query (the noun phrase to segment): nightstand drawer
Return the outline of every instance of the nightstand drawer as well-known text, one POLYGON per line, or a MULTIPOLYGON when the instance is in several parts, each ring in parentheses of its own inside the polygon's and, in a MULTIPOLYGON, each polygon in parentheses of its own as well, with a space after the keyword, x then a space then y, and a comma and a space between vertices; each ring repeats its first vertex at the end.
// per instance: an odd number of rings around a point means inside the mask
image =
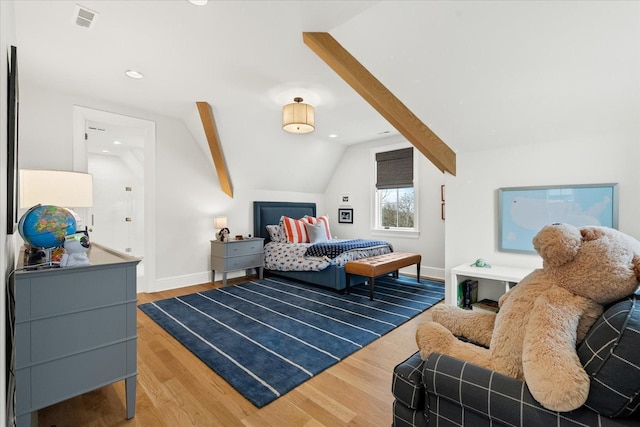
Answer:
POLYGON ((263 254, 253 254, 251 255, 247 255, 235 257, 226 258, 224 261, 225 266, 224 269, 226 271, 238 270, 251 268, 263 265, 263 254))
POLYGON ((263 253, 263 239, 250 239, 248 240, 240 240, 222 243, 222 242, 211 245, 212 256, 225 257, 231 257, 263 253))

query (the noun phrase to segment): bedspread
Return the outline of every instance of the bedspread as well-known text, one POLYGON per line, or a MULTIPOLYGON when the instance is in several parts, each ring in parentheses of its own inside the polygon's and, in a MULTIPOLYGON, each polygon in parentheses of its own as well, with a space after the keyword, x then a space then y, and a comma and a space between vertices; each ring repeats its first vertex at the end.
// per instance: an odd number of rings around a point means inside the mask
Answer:
MULTIPOLYGON (((286 271, 319 271, 331 266, 343 266, 348 261, 379 255, 389 253, 393 250, 388 243, 384 242, 375 246, 367 248, 357 248, 345 251, 334 258, 326 256, 305 256, 306 251, 314 244, 308 243, 282 243, 270 242, 265 245, 264 250, 265 268, 269 270, 286 271)), ((348 241, 345 239, 333 239, 329 242, 340 241, 348 241)))

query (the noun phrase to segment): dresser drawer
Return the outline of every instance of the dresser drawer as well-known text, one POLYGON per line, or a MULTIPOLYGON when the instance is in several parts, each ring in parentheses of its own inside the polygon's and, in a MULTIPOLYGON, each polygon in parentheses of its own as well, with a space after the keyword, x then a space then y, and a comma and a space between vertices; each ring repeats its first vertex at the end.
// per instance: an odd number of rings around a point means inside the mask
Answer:
POLYGON ((128 300, 136 300, 135 285, 131 283, 130 270, 135 274, 135 266, 130 269, 120 267, 108 268, 100 266, 89 269, 53 269, 50 274, 22 275, 16 286, 16 321, 30 321, 34 319, 51 317, 73 312, 122 303, 128 300))
POLYGON ((106 307, 47 318, 40 319, 29 322, 21 322, 16 324, 16 354, 16 369, 87 351, 102 346, 106 343, 112 343, 136 338, 135 324, 128 320, 135 317, 136 303, 130 303, 106 307))
POLYGON ((17 397, 16 402, 17 413, 30 412, 38 408, 42 408, 80 394, 137 374, 135 363, 136 344, 135 339, 131 341, 118 342, 95 348, 85 352, 54 360, 23 369, 17 369, 16 378, 20 386, 16 388, 17 397))

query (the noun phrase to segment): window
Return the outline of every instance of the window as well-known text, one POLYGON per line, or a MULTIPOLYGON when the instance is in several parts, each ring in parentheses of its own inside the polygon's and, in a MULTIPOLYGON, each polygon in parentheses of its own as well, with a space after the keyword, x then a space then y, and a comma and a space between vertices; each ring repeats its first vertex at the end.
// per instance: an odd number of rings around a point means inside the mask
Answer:
POLYGON ((383 151, 379 151, 375 153, 374 175, 375 179, 375 229, 384 230, 412 231, 417 229, 414 177, 414 158, 413 147, 383 151))

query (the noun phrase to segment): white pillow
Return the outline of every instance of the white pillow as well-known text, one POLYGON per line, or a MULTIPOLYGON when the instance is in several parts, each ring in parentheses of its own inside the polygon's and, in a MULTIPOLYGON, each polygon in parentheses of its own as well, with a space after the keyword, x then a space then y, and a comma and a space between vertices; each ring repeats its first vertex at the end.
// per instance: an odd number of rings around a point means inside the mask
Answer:
POLYGON ((310 243, 319 243, 328 241, 326 228, 323 222, 317 222, 316 224, 312 224, 307 222, 306 221, 305 226, 309 239, 310 243))
POLYGON ((310 216, 305 216, 304 218, 307 222, 312 224, 316 224, 320 222, 324 223, 327 238, 328 240, 332 239, 329 225, 329 220, 327 216, 314 217, 310 216))
POLYGON ((278 243, 283 243, 287 241, 282 224, 279 224, 275 225, 267 225, 266 228, 269 234, 271 242, 272 241, 278 243))

